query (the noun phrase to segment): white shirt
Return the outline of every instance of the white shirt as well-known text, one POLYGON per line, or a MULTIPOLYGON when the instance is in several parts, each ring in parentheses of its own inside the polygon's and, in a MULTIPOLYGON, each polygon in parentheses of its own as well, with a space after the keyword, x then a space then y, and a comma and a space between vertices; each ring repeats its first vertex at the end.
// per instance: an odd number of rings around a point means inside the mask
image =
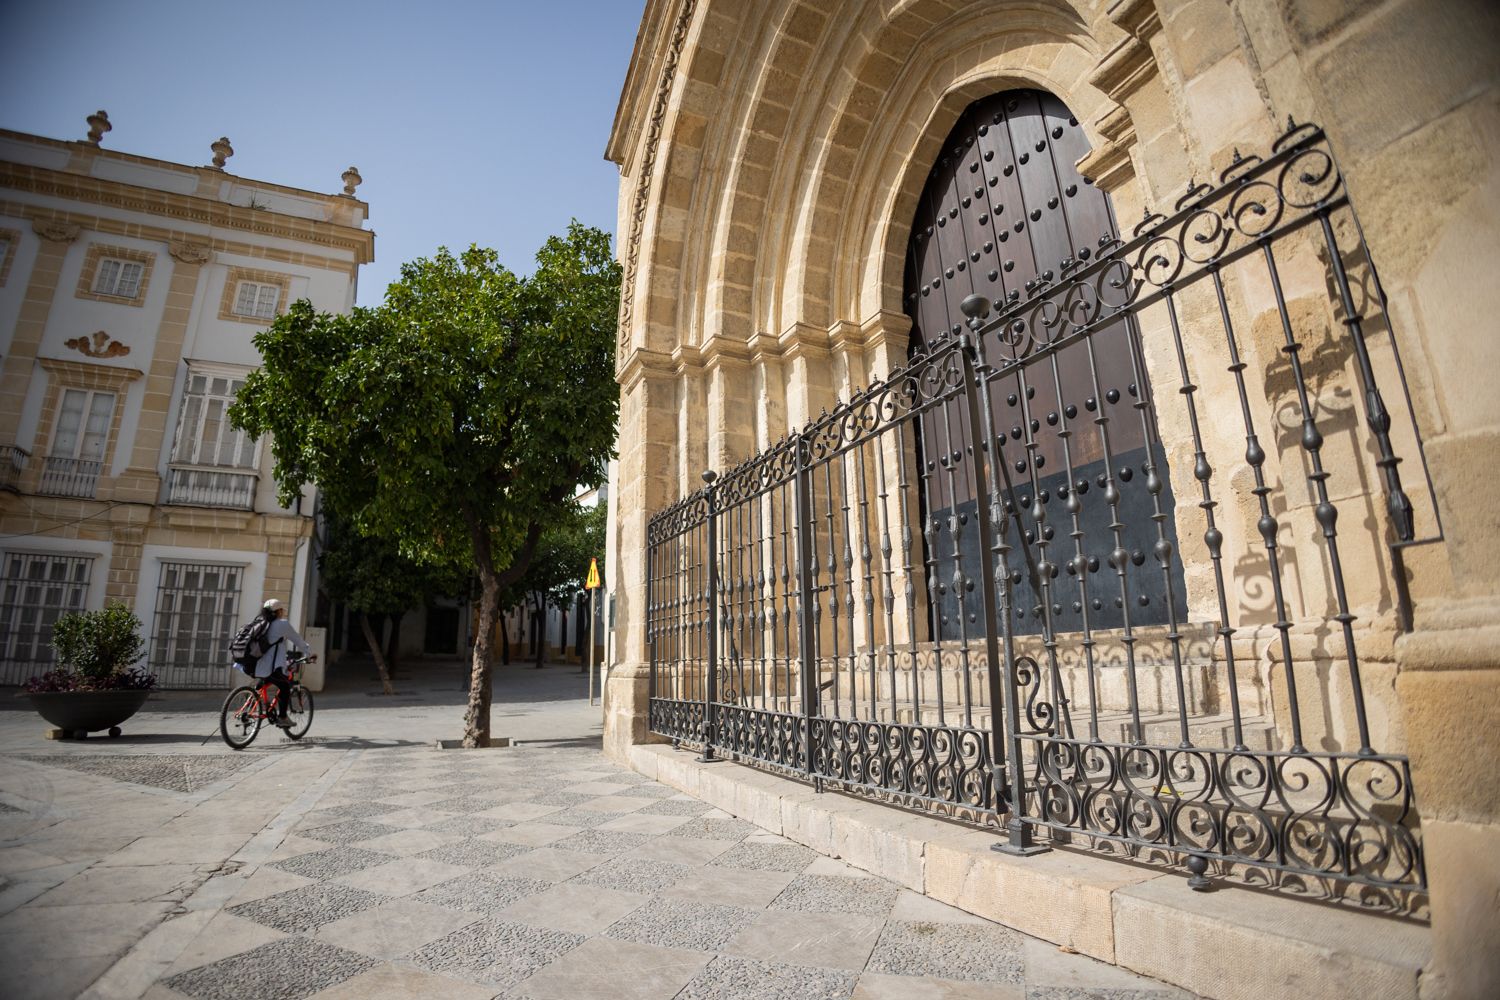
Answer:
POLYGON ((278 618, 269 625, 265 640, 273 645, 257 662, 255 673, 256 678, 267 677, 276 670, 285 668, 288 655, 288 648, 304 653, 310 652, 310 647, 285 618, 278 618))

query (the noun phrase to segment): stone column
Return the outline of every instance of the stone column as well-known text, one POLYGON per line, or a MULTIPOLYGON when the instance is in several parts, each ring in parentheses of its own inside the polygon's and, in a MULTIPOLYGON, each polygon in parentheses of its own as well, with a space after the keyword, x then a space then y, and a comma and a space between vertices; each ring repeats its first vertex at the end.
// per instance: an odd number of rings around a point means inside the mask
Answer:
POLYGON ((651 514, 678 498, 677 386, 667 358, 639 350, 622 371, 619 436, 621 451, 617 461, 617 494, 612 498, 617 512, 617 560, 608 569, 612 576, 610 590, 616 597, 616 656, 605 687, 604 750, 624 762, 632 745, 647 742, 649 649, 646 639, 647 569, 646 529, 651 514))
POLYGON ((172 411, 172 392, 181 358, 191 310, 203 265, 212 258, 208 246, 174 241, 169 244, 169 253, 174 259, 173 272, 144 387, 144 397, 137 423, 128 466, 115 481, 114 499, 154 504, 160 496, 159 462, 164 442, 169 432, 167 422, 172 411))
POLYGON ((81 227, 75 224, 33 218, 33 229, 41 239, 41 245, 33 267, 10 345, 0 372, 0 443, 15 443, 23 406, 30 384, 36 359, 56 292, 63 264, 70 246, 80 235, 81 227))

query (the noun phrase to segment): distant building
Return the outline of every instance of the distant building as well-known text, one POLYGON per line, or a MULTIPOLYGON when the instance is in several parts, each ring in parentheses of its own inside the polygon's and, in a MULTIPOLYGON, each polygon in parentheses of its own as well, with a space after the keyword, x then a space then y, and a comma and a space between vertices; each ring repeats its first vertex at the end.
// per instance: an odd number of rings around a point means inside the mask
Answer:
POLYGON ((230 428, 225 411, 259 358, 251 339, 294 300, 307 298, 321 311, 347 311, 354 305, 359 266, 373 259, 374 234, 364 227, 369 207, 353 194, 361 176, 349 167, 341 193, 324 194, 236 176, 225 169, 233 150, 226 138, 212 144, 213 163, 196 167, 100 148, 108 116, 96 113, 87 140, 67 142, 0 129, 0 683, 16 684, 51 663, 50 627, 61 613, 118 600, 132 606, 145 625, 151 667, 166 687, 213 687, 225 684, 225 646, 232 629, 271 596, 287 600, 294 623, 305 624, 312 521, 311 489, 289 509, 277 504, 270 447, 230 428))

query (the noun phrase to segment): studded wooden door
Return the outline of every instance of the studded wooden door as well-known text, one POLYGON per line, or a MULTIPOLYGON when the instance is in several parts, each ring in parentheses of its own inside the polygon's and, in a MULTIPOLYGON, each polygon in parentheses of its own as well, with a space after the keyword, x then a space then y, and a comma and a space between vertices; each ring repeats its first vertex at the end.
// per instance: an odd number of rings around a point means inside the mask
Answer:
MULTIPOLYGON (((944 143, 915 212, 906 265, 905 308, 913 322, 912 355, 962 330, 961 301, 975 292, 1003 304, 1089 260, 1117 231, 1109 197, 1078 174, 1074 164, 1089 151, 1088 139, 1065 105, 1051 93, 1014 89, 970 104, 944 143)), ((1083 499, 1083 559, 1058 558, 1050 575, 1110 574, 1111 552, 1123 548, 1133 566, 1145 565, 1158 541, 1157 520, 1164 518, 1168 538, 1175 538, 1171 485, 1151 413, 1133 320, 1128 319, 1059 352, 1053 370, 993 386, 992 409, 998 456, 1011 476, 1006 503, 1020 510, 1027 543, 1035 542, 1035 523, 1027 514, 1038 500, 1049 512, 1041 528, 1049 541, 1058 532, 1056 551, 1073 554, 1063 509, 1071 490, 1083 499), (1086 502, 1085 493, 1105 490, 1112 479, 1120 497, 1115 518, 1107 504, 1086 502), (1165 485, 1156 499, 1145 489, 1147 463, 1154 464, 1165 485), (1058 433, 1070 421, 1071 434, 1058 433)), ((949 519, 976 513, 975 491, 966 478, 937 474, 945 465, 970 463, 957 441, 964 416, 955 410, 922 419, 918 442, 919 458, 929 475, 923 482, 922 536, 926 544, 933 634, 951 638, 958 629, 949 519)), ((1054 586, 1050 617, 1054 632, 1079 631, 1085 614, 1094 629, 1117 627, 1123 622, 1125 597, 1112 587, 1094 586, 1086 609, 1073 586, 1054 586)), ((1129 597, 1132 625, 1167 622, 1168 586, 1159 573, 1132 573, 1129 597)), ((1042 631, 1043 608, 1033 580, 1014 570, 1012 613, 1015 633, 1042 631)), ((982 554, 965 547, 956 561, 969 581, 985 566, 982 554)), ((1180 565, 1171 589, 1180 619, 1186 615, 1180 565)))

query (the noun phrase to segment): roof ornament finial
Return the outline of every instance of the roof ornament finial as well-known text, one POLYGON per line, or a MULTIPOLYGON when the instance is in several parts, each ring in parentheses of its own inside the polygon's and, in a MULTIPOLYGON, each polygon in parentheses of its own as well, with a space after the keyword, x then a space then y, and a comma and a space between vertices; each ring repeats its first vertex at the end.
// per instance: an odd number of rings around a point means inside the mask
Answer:
POLYGON ((340 176, 344 183, 343 195, 351 198, 355 197, 355 190, 363 181, 362 177, 358 170, 355 166, 351 166, 340 176))
POLYGON ((221 137, 210 145, 211 150, 214 154, 212 162, 212 168, 223 171, 228 158, 233 156, 235 152, 228 137, 221 137))
POLYGON ((86 141, 95 146, 100 146, 104 134, 112 130, 112 125, 109 120, 107 112, 101 109, 87 117, 86 121, 90 127, 86 141))

